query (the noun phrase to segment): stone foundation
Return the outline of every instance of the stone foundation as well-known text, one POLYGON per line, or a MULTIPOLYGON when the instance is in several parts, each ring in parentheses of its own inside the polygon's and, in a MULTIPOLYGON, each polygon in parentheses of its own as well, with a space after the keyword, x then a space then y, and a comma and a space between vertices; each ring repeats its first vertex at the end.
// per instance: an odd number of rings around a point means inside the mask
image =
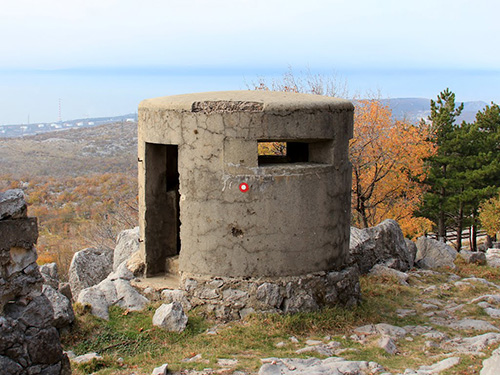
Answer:
POLYGON ((303 311, 315 311, 322 307, 335 305, 350 306, 357 304, 360 300, 359 269, 354 265, 341 271, 319 272, 306 275, 274 278, 242 278, 219 277, 214 278, 182 274, 181 287, 186 293, 189 300, 193 307, 200 306, 208 313, 214 313, 217 318, 224 320, 233 320, 242 318, 253 312, 292 313, 303 311))

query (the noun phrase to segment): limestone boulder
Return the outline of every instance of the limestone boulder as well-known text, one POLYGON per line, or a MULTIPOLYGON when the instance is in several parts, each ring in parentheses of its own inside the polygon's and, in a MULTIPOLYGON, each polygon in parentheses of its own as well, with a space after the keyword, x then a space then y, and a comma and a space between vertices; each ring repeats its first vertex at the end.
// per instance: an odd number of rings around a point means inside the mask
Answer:
POLYGON ((367 274, 375 264, 384 264, 392 268, 402 271, 406 271, 413 266, 413 258, 411 252, 409 251, 402 232, 396 221, 388 219, 378 225, 370 228, 362 229, 351 227, 350 246, 350 262, 352 265, 357 264, 361 274, 367 274))
POLYGON ((103 280, 112 272, 113 262, 113 253, 111 250, 107 250, 94 248, 88 248, 75 253, 71 262, 69 270, 69 281, 73 295, 77 297, 83 289, 88 288, 97 284, 103 280))
POLYGON ((460 256, 465 262, 470 264, 485 265, 487 262, 485 253, 481 252, 474 252, 467 250, 461 250, 459 253, 460 256))
POLYGON ((492 248, 491 248, 486 251, 486 255, 487 265, 491 267, 500 268, 500 249, 492 248))
POLYGON ((118 234, 116 242, 116 246, 114 250, 113 267, 113 271, 116 271, 120 264, 130 259, 135 252, 139 251, 139 227, 135 227, 135 228, 123 231, 118 234))
POLYGON ((57 289, 59 288, 59 281, 57 265, 56 263, 48 263, 40 266, 40 272, 44 280, 44 282, 43 280, 44 285, 50 285, 52 288, 57 289))
POLYGON ((27 205, 25 201, 25 197, 23 191, 20 189, 12 189, 4 192, 0 192, 0 220, 7 219, 14 219, 25 218, 27 215, 27 205))
POLYGON ((454 269, 455 267, 454 262, 457 256, 457 251, 450 246, 442 242, 426 237, 420 237, 417 241, 416 245, 417 247, 416 263, 420 268, 429 269, 433 269, 441 267, 448 267, 454 269))
POLYGON ((44 294, 51 303, 54 314, 52 325, 58 328, 63 328, 69 326, 75 319, 74 312, 70 300, 56 289, 55 289, 49 285, 44 285, 42 290, 43 296, 44 294))
POLYGON ((153 317, 153 325, 160 327, 164 329, 173 332, 177 332, 179 333, 185 330, 188 321, 188 317, 184 312, 181 303, 175 301, 169 304, 164 304, 159 307, 156 311, 153 317))
POLYGON ((416 243, 413 241, 407 238, 405 238, 405 242, 407 246, 408 252, 409 252, 412 263, 412 267, 414 266, 417 250, 416 243))
POLYGON ((76 300, 80 303, 90 305, 92 314, 103 319, 108 320, 110 316, 108 310, 111 305, 117 305, 125 309, 132 311, 142 310, 150 301, 142 295, 129 283, 132 278, 132 273, 128 270, 123 262, 118 268, 116 272, 113 272, 105 279, 98 284, 82 290, 76 300))

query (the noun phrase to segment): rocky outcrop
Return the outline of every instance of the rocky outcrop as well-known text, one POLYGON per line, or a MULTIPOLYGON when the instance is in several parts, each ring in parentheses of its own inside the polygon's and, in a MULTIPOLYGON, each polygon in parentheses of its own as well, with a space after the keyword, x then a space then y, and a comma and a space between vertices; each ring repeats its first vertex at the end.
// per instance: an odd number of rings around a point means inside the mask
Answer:
POLYGON ((413 257, 407 246, 402 232, 396 221, 389 219, 374 227, 363 229, 351 227, 350 248, 350 263, 358 266, 361 274, 367 274, 375 264, 382 264, 400 271, 406 271, 413 266, 413 257))
POLYGON ((417 241, 416 245, 417 247, 417 253, 415 261, 420 268, 429 269, 433 269, 443 267, 455 268, 454 262, 457 256, 457 251, 445 243, 426 237, 420 237, 417 241))
POLYGON ((128 261, 135 253, 139 251, 139 227, 135 227, 135 228, 123 231, 118 234, 116 242, 116 246, 114 250, 113 265, 113 271, 116 271, 119 265, 125 261, 128 261))
POLYGON ((137 292, 130 284, 130 280, 134 277, 132 273, 126 266, 126 262, 123 262, 116 271, 110 274, 102 281, 98 284, 82 290, 77 298, 77 302, 90 305, 92 314, 103 319, 109 320, 109 314, 108 310, 111 305, 117 305, 123 308, 131 311, 135 311, 143 309, 149 301, 149 300, 137 292))
POLYGON ((69 270, 69 282, 73 296, 77 297, 83 289, 96 285, 107 277, 112 272, 113 264, 113 251, 94 248, 88 248, 75 253, 71 262, 69 270))
POLYGON ((0 196, 0 328, 0 372, 11 375, 46 374, 70 374, 69 362, 67 356, 63 354, 57 329, 53 326, 54 314, 51 303, 42 292, 43 278, 36 263, 37 255, 34 245, 38 239, 37 219, 26 217, 26 204, 21 191, 8 191, 0 196))

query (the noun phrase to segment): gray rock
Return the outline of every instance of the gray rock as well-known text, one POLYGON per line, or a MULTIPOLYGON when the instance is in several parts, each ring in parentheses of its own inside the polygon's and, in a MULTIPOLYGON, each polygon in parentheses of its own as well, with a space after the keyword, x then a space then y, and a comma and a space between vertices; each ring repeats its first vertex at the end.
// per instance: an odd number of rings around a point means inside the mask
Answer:
POLYGON ((0 192, 0 220, 7 219, 14 219, 25 218, 27 215, 27 207, 23 191, 20 189, 12 189, 4 192, 0 192))
POLYGON ((480 372, 480 375, 497 375, 500 371, 500 348, 498 348, 494 350, 489 358, 483 361, 483 366, 480 372))
POLYGON ((414 265, 417 252, 417 250, 416 243, 411 240, 407 238, 405 238, 405 242, 407 246, 407 249, 410 255, 411 262, 411 266, 410 269, 414 265))
POLYGON ((41 329, 33 327, 27 330, 26 333, 27 348, 31 361, 38 364, 54 364, 62 360, 63 354, 59 339, 59 334, 56 328, 52 327, 41 329))
POLYGON ((398 351, 398 350, 394 341, 391 337, 387 336, 382 336, 378 342, 378 346, 383 349, 389 354, 391 355, 395 355, 398 351))
POLYGON ((459 253, 460 256, 465 262, 470 264, 485 265, 487 262, 485 253, 481 252, 474 252, 467 250, 461 250, 459 253))
POLYGON ((370 274, 381 276, 392 277, 396 278, 400 284, 405 286, 409 286, 408 281, 409 276, 408 274, 386 266, 379 264, 377 264, 371 269, 370 274))
POLYGON ((119 279, 127 280, 129 281, 133 279, 134 279, 134 274, 127 268, 126 261, 124 261, 119 265, 115 271, 110 274, 109 274, 107 278, 113 281, 119 279))
POLYGON ((118 234, 116 241, 116 246, 114 250, 113 271, 117 270, 118 266, 125 261, 127 261, 131 258, 133 254, 139 250, 140 243, 139 242, 140 235, 139 232, 139 227, 135 227, 135 228, 123 231, 118 234))
POLYGON ((236 303, 240 303, 245 304, 249 297, 248 293, 237 289, 225 289, 223 292, 223 300, 233 304, 236 303))
POLYGON ((100 360, 104 358, 95 352, 90 352, 92 353, 89 353, 71 358, 71 362, 73 362, 76 364, 84 364, 89 363, 95 360, 100 360))
POLYGON ((302 290, 291 293, 290 297, 285 299, 283 305, 283 311, 286 313, 295 313, 301 311, 315 311, 319 309, 319 307, 315 299, 309 294, 302 290))
POLYGON ((109 320, 109 314, 108 309, 110 305, 107 300, 105 295, 100 289, 95 286, 89 288, 83 289, 78 296, 77 301, 82 304, 87 304, 91 306, 91 313, 96 316, 102 319, 109 320))
POLYGON ((175 290, 166 289, 161 292, 161 297, 168 305, 168 303, 177 302, 181 303, 182 306, 185 312, 191 310, 192 306, 187 297, 185 291, 177 289, 175 290))
POLYGON ((162 366, 155 368, 154 369, 151 374, 152 375, 167 375, 168 371, 168 364, 163 364, 162 366))
POLYGON ((173 302, 169 304, 164 304, 159 307, 156 311, 153 317, 153 325, 158 326, 169 331, 181 333, 185 329, 188 321, 188 318, 182 309, 182 305, 178 302, 173 302))
POLYGON ((351 226, 350 247, 350 264, 357 264, 362 275, 368 273, 375 264, 386 264, 401 271, 406 271, 413 266, 413 257, 408 249, 402 232, 396 221, 389 219, 374 227, 365 229, 358 229, 351 226))
POLYGON ((500 331, 500 329, 499 329, 490 323, 482 320, 468 319, 462 319, 462 320, 455 322, 451 323, 449 326, 455 329, 465 329, 463 330, 469 329, 487 331, 500 331))
POLYGON ((486 256, 487 264, 488 266, 496 268, 500 268, 500 256, 496 254, 489 253, 490 250, 493 250, 491 249, 489 249, 485 256, 486 256))
POLYGON ((10 359, 11 358, 5 357, 0 355, 0 367, 5 374, 13 375, 17 375, 22 373, 23 369, 23 367, 19 364, 10 359))
POLYGON ((32 299, 27 305, 19 303, 5 305, 4 314, 9 317, 15 319, 29 327, 33 327, 42 328, 51 326, 53 317, 53 310, 50 301, 44 295, 40 295, 32 299))
POLYGON ((443 360, 432 365, 428 366, 422 366, 418 369, 417 374, 427 375, 428 374, 438 374, 445 370, 446 370, 460 363, 460 357, 451 357, 443 360))
POLYGON ((493 308, 487 307, 485 307, 484 310, 490 317, 498 319, 499 317, 500 319, 500 309, 493 308))
POLYGON ((447 244, 426 237, 420 237, 417 241, 416 245, 417 247, 416 264, 420 267, 426 269, 433 269, 441 267, 448 267, 453 269, 455 268, 454 261, 457 256, 457 251, 447 244))
POLYGON ((96 285, 107 277, 112 271, 113 252, 109 250, 98 249, 94 248, 88 248, 75 253, 71 262, 69 270, 69 281, 73 295, 78 295, 84 289, 96 285))
POLYGON ((44 280, 44 284, 46 285, 50 285, 52 288, 57 289, 59 288, 59 282, 57 264, 55 263, 49 263, 39 266, 40 272, 44 280))
POLYGON ((492 332, 480 335, 471 337, 453 339, 448 341, 444 343, 445 347, 451 348, 458 352, 469 352, 478 353, 494 344, 500 342, 500 333, 490 333, 492 332))
POLYGON ((116 289, 117 300, 116 304, 121 307, 128 310, 133 311, 138 311, 143 309, 149 302, 149 300, 143 296, 134 288, 131 285, 127 280, 119 279, 114 281, 116 289))
POLYGON ((73 301, 73 296, 71 290, 70 284, 65 282, 66 283, 60 283, 59 286, 59 292, 65 296, 69 301, 73 301))
POLYGON ((52 325, 58 328, 62 328, 67 326, 71 324, 75 319, 73 309, 70 301, 62 294, 57 290, 53 288, 49 285, 44 285, 42 291, 43 293, 51 303, 54 314, 52 325))
POLYGON ((283 300, 283 296, 280 293, 280 289, 278 285, 269 282, 265 282, 258 287, 256 295, 257 299, 264 304, 269 306, 273 308, 279 308, 283 300))
POLYGON ((403 337, 407 335, 407 331, 403 328, 396 326, 388 324, 382 323, 375 325, 375 328, 378 333, 384 336, 387 336, 392 338, 396 338, 403 337))
POLYGON ((89 304, 92 308, 91 313, 103 319, 109 320, 109 315, 108 310, 111 305, 117 305, 122 308, 134 311, 142 310, 150 301, 138 292, 130 283, 129 279, 131 274, 125 266, 124 261, 116 271, 112 273, 98 284, 82 290, 79 295, 77 301, 84 304, 89 304))
POLYGON ((375 362, 357 361, 347 361, 342 358, 336 357, 331 357, 323 360, 317 358, 299 359, 288 359, 270 358, 262 359, 263 364, 259 371, 259 375, 321 375, 339 375, 343 374, 360 375, 370 373, 379 373, 384 369, 375 362))
POLYGON ((18 272, 22 271, 32 264, 36 264, 37 257, 37 253, 34 247, 29 248, 19 247, 12 247, 10 250, 10 262, 5 265, 5 276, 9 277, 13 275, 18 272))

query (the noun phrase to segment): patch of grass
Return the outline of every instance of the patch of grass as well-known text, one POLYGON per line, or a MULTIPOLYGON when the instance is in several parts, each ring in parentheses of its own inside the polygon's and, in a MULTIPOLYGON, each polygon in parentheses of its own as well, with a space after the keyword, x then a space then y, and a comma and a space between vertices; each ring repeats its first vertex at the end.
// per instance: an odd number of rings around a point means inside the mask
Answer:
POLYGON ((474 277, 483 278, 494 283, 500 284, 500 268, 496 268, 485 265, 480 266, 480 265, 466 263, 461 257, 457 257, 455 264, 457 267, 455 273, 460 276, 464 278, 473 276, 474 277))

